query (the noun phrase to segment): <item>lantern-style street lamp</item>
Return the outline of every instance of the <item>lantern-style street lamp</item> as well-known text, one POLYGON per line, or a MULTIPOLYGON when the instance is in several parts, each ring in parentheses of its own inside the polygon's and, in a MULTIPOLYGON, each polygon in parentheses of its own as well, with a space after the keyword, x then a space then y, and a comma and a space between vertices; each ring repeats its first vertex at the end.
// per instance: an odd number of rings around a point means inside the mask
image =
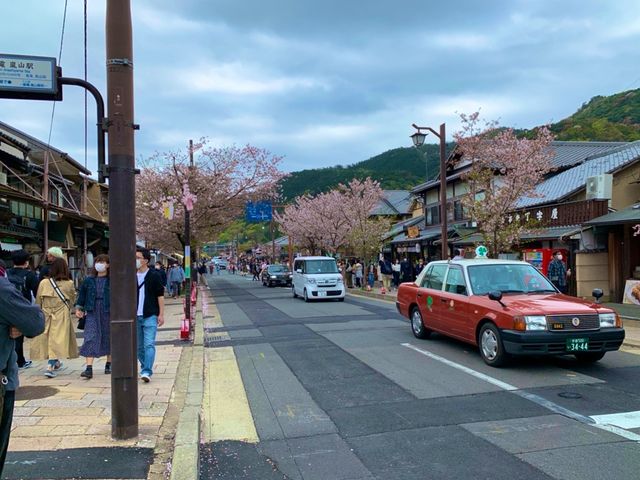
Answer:
POLYGON ((416 149, 423 145, 429 131, 439 138, 440 144, 440 215, 442 246, 442 259, 446 260, 449 256, 447 215, 446 188, 446 134, 445 123, 440 125, 439 133, 429 127, 420 127, 415 124, 411 124, 417 131, 410 136, 416 149))

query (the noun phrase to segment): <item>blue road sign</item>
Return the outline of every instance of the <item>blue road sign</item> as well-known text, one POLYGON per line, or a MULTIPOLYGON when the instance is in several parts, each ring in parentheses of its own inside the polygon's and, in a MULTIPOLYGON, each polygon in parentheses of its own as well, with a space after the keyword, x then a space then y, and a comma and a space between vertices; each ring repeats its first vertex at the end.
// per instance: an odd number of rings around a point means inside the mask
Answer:
POLYGON ((272 217, 272 206, 270 201, 260 201, 258 202, 248 202, 246 205, 245 215, 246 221, 251 222, 258 222, 271 221, 272 217))

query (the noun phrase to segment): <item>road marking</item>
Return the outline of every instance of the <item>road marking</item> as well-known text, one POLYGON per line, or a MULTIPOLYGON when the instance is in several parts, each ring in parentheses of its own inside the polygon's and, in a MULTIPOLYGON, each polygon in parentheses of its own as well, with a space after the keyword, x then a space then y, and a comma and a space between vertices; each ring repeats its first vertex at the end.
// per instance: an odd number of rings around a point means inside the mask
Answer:
POLYGON ((630 412, 625 412, 613 414, 599 415, 594 415, 590 417, 598 424, 606 424, 626 429, 640 428, 640 411, 632 411, 630 412))
MULTIPOLYGON (((575 420, 584 424, 616 434, 629 440, 635 441, 640 443, 640 435, 626 430, 616 423, 612 423, 612 420, 622 424, 623 419, 616 417, 633 414, 630 418, 635 422, 640 422, 640 412, 630 412, 619 414, 605 415, 588 417, 572 411, 540 396, 520 389, 512 385, 485 374, 477 371, 433 353, 419 348, 409 343, 403 343, 402 346, 413 350, 423 355, 445 364, 479 379, 494 385, 504 390, 533 402, 553 412, 575 420)), ((628 426, 625 428, 636 428, 628 426)))
POLYGON ((212 442, 227 440, 234 440, 252 443, 258 443, 258 437, 234 351, 232 347, 223 347, 219 348, 206 348, 207 357, 204 406, 204 431, 205 441, 212 442))

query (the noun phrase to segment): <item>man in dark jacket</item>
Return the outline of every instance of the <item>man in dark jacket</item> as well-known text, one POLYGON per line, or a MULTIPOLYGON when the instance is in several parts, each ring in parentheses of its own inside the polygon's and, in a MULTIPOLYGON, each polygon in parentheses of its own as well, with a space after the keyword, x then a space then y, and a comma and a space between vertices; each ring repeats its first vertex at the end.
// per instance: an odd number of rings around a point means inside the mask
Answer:
POLYGON ((413 281, 413 266, 411 262, 405 257, 404 257, 400 264, 401 280, 403 282, 409 282, 413 281))
POLYGON ((27 301, 24 297, 6 277, 5 264, 0 260, 0 383, 5 391, 2 399, 3 403, 0 425, 0 477, 1 477, 9 442, 15 398, 15 393, 19 383, 14 338, 24 335, 30 338, 43 333, 45 325, 44 315, 38 306, 27 301))
POLYGON ((157 329, 164 324, 164 288, 159 275, 155 269, 148 269, 151 258, 149 250, 143 249, 136 252, 137 282, 138 287, 137 304, 137 353, 141 368, 140 377, 145 383, 149 382, 153 372, 153 366, 156 352, 155 345, 157 329))
MULTIPOLYGON (((39 281, 35 273, 29 267, 29 262, 30 256, 25 250, 21 249, 12 253, 12 259, 14 267, 7 270, 7 278, 25 298, 29 303, 33 303, 36 297, 39 281)), ((32 365, 32 360, 26 360, 24 356, 24 335, 15 339, 18 369, 28 368, 32 365)))

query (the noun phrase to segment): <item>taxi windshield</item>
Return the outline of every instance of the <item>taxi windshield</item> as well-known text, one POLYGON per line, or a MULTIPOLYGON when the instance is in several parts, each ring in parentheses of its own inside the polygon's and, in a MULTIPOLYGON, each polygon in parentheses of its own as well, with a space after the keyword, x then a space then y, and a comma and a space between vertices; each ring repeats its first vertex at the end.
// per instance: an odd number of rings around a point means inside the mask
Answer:
POLYGON ((488 264, 484 265, 472 265, 468 267, 468 275, 474 295, 485 295, 492 291, 500 291, 504 294, 513 293, 535 294, 550 293, 556 293, 557 291, 550 281, 545 278, 537 269, 530 265, 522 264, 488 264))

